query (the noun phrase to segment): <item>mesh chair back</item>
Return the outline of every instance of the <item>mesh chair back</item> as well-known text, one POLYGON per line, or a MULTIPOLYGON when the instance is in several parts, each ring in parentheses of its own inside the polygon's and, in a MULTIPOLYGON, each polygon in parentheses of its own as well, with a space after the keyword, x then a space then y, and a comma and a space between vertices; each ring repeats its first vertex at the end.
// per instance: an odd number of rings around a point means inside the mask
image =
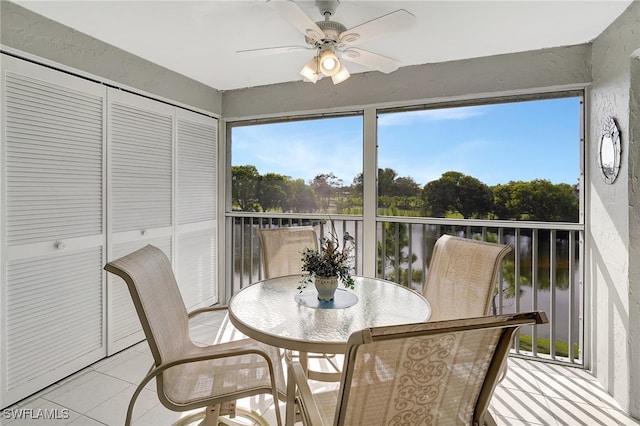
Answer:
MULTIPOLYGON (((171 410, 182 411, 209 406, 205 424, 218 424, 214 419, 222 412, 235 413, 235 400, 248 396, 270 393, 276 402, 278 398, 278 387, 284 389, 284 378, 279 350, 248 339, 208 346, 197 346, 191 340, 189 334, 188 314, 168 258, 159 248, 149 245, 106 264, 104 269, 119 276, 126 282, 152 354, 155 365, 136 389, 130 403, 125 424, 130 424, 135 401, 146 383, 153 378, 157 379, 157 395, 163 405, 171 410)), ((278 411, 275 416, 280 425, 280 415, 278 411)))
POLYGON ((503 258, 511 250, 510 246, 469 239, 443 235, 436 242, 426 278, 423 294, 430 303, 432 308, 432 313, 430 321, 436 321, 489 315, 491 310, 491 303, 503 258))
POLYGON ((302 269, 301 254, 304 248, 318 249, 318 238, 313 228, 309 226, 303 227, 293 227, 269 229, 262 229, 258 230, 261 243, 261 251, 263 260, 265 279, 289 275, 302 274, 302 269))
POLYGON ((334 424, 342 425, 365 424, 482 424, 502 366, 508 354, 513 334, 521 325, 547 322, 544 313, 532 312, 528 313, 405 325, 367 329, 353 334, 347 346, 346 360, 337 401, 334 424))
POLYGON ((187 312, 169 260, 161 249, 148 245, 142 248, 116 260, 107 263, 104 269, 121 277, 126 282, 156 365, 182 357, 186 348, 192 345, 189 337, 187 312))

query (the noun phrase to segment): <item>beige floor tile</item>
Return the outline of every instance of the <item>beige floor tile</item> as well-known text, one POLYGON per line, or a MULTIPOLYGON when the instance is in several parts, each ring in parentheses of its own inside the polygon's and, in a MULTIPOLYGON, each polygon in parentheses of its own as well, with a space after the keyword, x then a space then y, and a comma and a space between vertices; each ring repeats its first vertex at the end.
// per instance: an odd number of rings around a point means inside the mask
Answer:
POLYGON ((178 420, 187 414, 183 413, 179 413, 173 412, 167 409, 159 404, 144 414, 140 417, 134 422, 134 426, 149 426, 170 425, 178 420))
POLYGON ((105 426, 105 424, 85 416, 80 416, 68 425, 72 426, 105 426))
POLYGON ((96 368, 95 370, 108 375, 125 381, 131 384, 136 385, 140 383, 153 363, 153 359, 151 355, 135 351, 128 351, 126 356, 122 356, 116 361, 96 368))
POLYGON ((541 392, 535 376, 529 369, 519 367, 510 364, 507 371, 507 375, 505 377, 500 383, 500 387, 505 388, 522 391, 523 392, 540 394, 541 392))
POLYGON ((190 327, 190 337, 193 342, 198 345, 203 346, 211 345, 216 342, 216 338, 218 334, 219 328, 217 327, 206 324, 195 324, 190 327))
MULTIPOLYGON (((131 385, 110 399, 85 413, 90 417, 108 425, 123 425, 125 422, 127 408, 136 386, 131 385)), ((156 406, 160 404, 156 393, 143 388, 143 390, 138 397, 135 404, 133 416, 134 421, 142 416, 156 406)))
POLYGON ((570 401, 590 404, 602 407, 608 407, 608 404, 601 398, 607 393, 595 386, 593 381, 574 377, 536 372, 534 374, 539 384, 541 390, 543 394, 550 398, 564 399, 570 401))
POLYGON ((604 407, 581 402, 577 402, 565 399, 548 398, 547 401, 553 414, 559 425, 573 426, 574 425, 583 425, 587 426, 594 425, 616 425, 617 422, 614 416, 612 416, 608 409, 604 407))
POLYGON ((608 409, 610 416, 616 421, 618 425, 627 426, 636 426, 640 425, 640 420, 636 420, 628 416, 625 412, 620 410, 608 409))
POLYGON ((534 424, 555 425, 556 421, 550 410, 544 395, 527 393, 517 390, 499 387, 494 393, 490 406, 491 412, 496 414, 534 424))
POLYGON ((50 400, 52 400, 56 395, 67 392, 70 388, 79 386, 86 382, 95 378, 96 374, 91 366, 80 371, 41 391, 38 395, 50 400))
POLYGON ((129 350, 149 355, 151 358, 151 352, 148 344, 145 340, 127 349, 129 350))
POLYGON ((586 380, 597 381, 597 379, 589 372, 578 366, 571 366, 548 363, 541 361, 526 360, 522 359, 523 367, 532 371, 553 375, 559 375, 569 377, 578 378, 586 380))
POLYGON ((76 386, 72 381, 58 387, 59 392, 53 395, 45 394, 45 398, 60 405, 71 409, 80 413, 86 413, 121 392, 129 386, 132 386, 127 382, 92 370, 89 374, 93 377, 76 386))
POLYGON ((540 423, 526 422, 520 419, 494 415, 494 419, 498 426, 538 426, 543 425, 540 423))

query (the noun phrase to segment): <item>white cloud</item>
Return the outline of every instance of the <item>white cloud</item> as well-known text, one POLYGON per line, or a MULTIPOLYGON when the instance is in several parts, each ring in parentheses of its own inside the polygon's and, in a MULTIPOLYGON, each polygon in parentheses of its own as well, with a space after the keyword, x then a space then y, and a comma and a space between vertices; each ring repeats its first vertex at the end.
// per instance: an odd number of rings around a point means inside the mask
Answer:
POLYGON ((378 126, 390 126, 409 125, 418 122, 438 121, 449 120, 460 120, 485 114, 486 106, 474 106, 470 107, 447 108, 428 110, 412 111, 395 113, 381 114, 378 121, 378 126))
POLYGON ((261 175, 272 172, 289 176, 294 179, 303 178, 307 183, 320 173, 328 173, 332 172, 347 185, 351 184, 353 179, 362 169, 361 136, 332 135, 331 132, 306 132, 272 133, 248 128, 243 130, 242 136, 234 138, 234 157, 232 161, 234 165, 254 164, 261 175))

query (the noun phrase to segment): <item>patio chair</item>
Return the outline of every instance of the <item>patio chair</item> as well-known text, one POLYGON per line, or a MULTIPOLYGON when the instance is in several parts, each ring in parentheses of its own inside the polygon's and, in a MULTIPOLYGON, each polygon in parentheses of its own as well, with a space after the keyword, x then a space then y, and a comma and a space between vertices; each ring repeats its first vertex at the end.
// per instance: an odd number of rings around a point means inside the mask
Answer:
POLYGON ((447 235, 443 235, 436 241, 425 282, 423 294, 432 306, 432 312, 430 321, 435 321, 482 316, 491 314, 492 301, 503 258, 511 250, 509 246, 447 235))
MULTIPOLYGON (((169 410, 182 412, 205 407, 203 425, 218 425, 218 415, 236 415, 235 401, 241 398, 269 393, 272 397, 278 424, 282 422, 277 398, 285 399, 284 372, 279 350, 250 339, 205 346, 196 346, 189 337, 188 315, 168 258, 159 248, 148 245, 105 265, 104 270, 119 276, 126 282, 155 362, 136 389, 129 403, 125 424, 131 424, 135 402, 145 385, 155 377, 159 401, 169 410)), ((267 424, 258 413, 238 409, 237 412, 261 424, 267 424)), ((226 308, 215 306, 196 310, 193 314, 226 308)), ((190 422, 195 419, 189 416, 182 420, 190 422)))
POLYGON ((522 326, 547 323, 547 318, 543 312, 524 313, 371 328, 353 333, 347 343, 344 366, 339 388, 333 391, 313 393, 300 363, 293 361, 288 362, 288 413, 291 404, 297 404, 304 425, 406 424, 411 425, 439 425, 450 424, 473 425, 495 425, 495 420, 487 410, 515 332, 522 326))
POLYGON ((267 229, 260 229, 258 232, 261 244, 261 251, 265 278, 271 278, 302 273, 301 253, 306 248, 318 249, 318 238, 314 229, 310 226, 301 226, 299 227, 290 227, 267 229))
MULTIPOLYGON (((268 229, 260 229, 258 232, 261 244, 261 250, 265 279, 289 275, 298 275, 302 274, 301 252, 306 248, 318 249, 318 237, 312 226, 299 226, 268 229)), ((303 363, 307 363, 309 358, 324 360, 335 372, 312 372, 315 378, 326 380, 338 380, 340 368, 334 354, 310 354, 302 353, 303 363)), ((289 352, 288 357, 297 355, 289 352)))
MULTIPOLYGON (((260 241, 260 248, 265 279, 289 275, 301 274, 301 252, 305 247, 318 248, 318 238, 312 227, 308 226, 300 227, 291 227, 266 229, 259 229, 258 234, 260 241)), ((246 337, 231 324, 227 316, 224 317, 218 340, 223 341, 238 340, 246 337)))

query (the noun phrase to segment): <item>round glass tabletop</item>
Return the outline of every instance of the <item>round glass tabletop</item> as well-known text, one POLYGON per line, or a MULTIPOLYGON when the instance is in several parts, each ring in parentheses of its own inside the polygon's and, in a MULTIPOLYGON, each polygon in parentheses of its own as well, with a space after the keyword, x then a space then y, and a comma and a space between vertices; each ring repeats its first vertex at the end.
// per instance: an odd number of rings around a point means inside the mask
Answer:
POLYGON ((294 275, 261 281, 244 288, 233 297, 229 304, 229 316, 235 327, 244 334, 255 339, 279 347, 306 352, 343 353, 348 337, 352 333, 365 328, 426 321, 430 317, 431 307, 424 297, 415 291, 385 280, 355 276, 355 288, 351 290, 338 290, 352 293, 357 300, 349 306, 320 309, 316 306, 307 306, 298 300, 311 294, 310 289, 305 290, 301 295, 297 289, 300 281, 300 275, 294 275))

